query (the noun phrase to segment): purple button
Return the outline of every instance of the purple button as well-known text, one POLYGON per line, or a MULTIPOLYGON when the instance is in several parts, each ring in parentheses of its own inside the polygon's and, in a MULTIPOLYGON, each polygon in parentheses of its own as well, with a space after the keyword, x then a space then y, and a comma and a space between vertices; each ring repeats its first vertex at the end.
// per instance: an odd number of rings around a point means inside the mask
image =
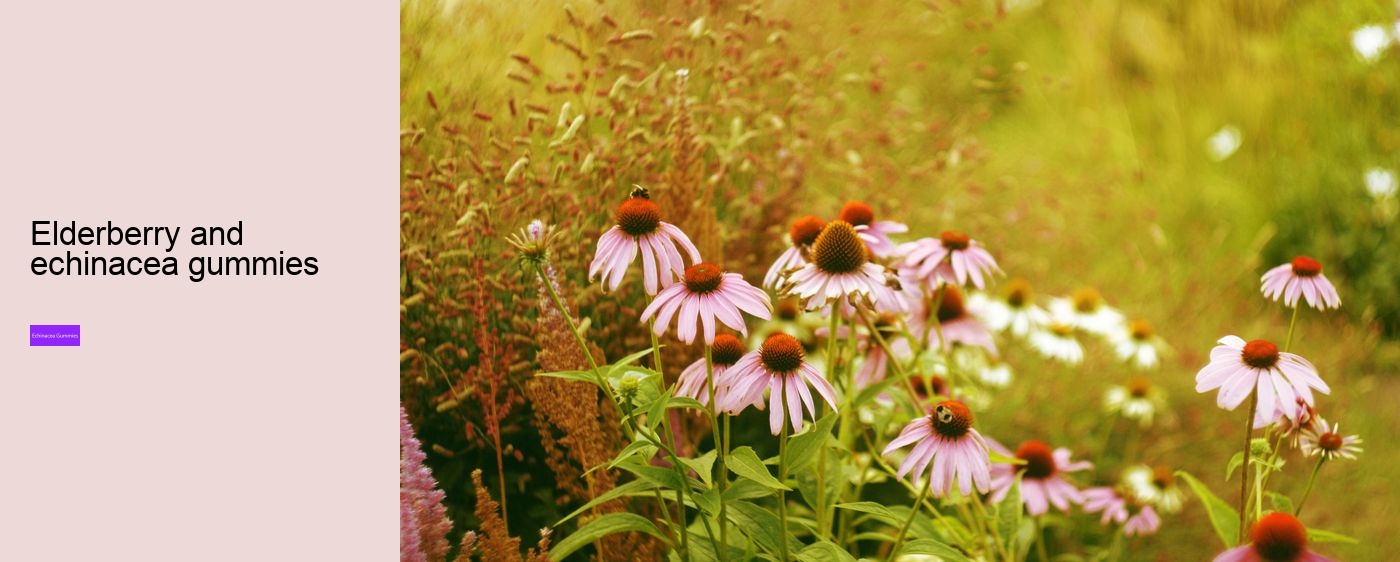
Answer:
POLYGON ((80 346, 80 325, 31 325, 30 334, 31 346, 80 346))

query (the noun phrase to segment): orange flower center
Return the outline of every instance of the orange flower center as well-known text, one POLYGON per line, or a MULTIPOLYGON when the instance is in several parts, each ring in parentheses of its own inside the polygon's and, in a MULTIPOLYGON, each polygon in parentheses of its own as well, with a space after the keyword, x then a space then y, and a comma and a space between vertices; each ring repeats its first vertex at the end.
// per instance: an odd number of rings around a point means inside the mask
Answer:
POLYGON ((1174 485, 1175 477, 1173 472, 1170 468, 1163 466, 1154 467, 1152 481, 1153 486, 1160 490, 1164 490, 1174 485))
POLYGON ((789 236, 794 245, 803 246, 807 246, 811 245, 822 231, 825 225, 824 221, 817 217, 808 215, 797 219, 791 224, 789 236))
POLYGON ((816 238, 812 246, 812 261, 821 270, 828 273, 837 274, 854 272, 867 263, 867 248, 859 238, 852 225, 843 221, 833 221, 827 225, 816 238))
POLYGON ((1071 298, 1075 310, 1081 313, 1091 313, 1097 310, 1101 304, 1101 298, 1098 292, 1091 288, 1084 288, 1076 291, 1071 298))
POLYGON ((1252 367, 1263 369, 1271 368, 1277 364, 1279 357, 1279 351, 1276 345, 1266 340, 1254 340, 1245 344, 1241 354, 1242 359, 1244 363, 1252 367))
POLYGON ((935 407, 931 416, 933 426, 935 431, 942 436, 953 439, 959 438, 967 434, 971 428, 974 419, 970 410, 960 402, 952 400, 948 400, 938 403, 935 407))
POLYGON ((626 233, 633 236, 639 236, 649 234, 657 230, 661 221, 661 212, 659 206, 648 199, 640 197, 633 197, 625 201, 618 207, 615 218, 618 226, 626 233))
POLYGON ((1129 329, 1132 339, 1140 341, 1145 341, 1151 338, 1154 332, 1151 324, 1144 320, 1135 320, 1129 323, 1129 329))
POLYGON ((1292 561, 1304 551, 1307 539, 1305 527, 1294 517, 1280 512, 1272 512, 1261 518, 1252 528, 1250 536, 1255 552, 1266 561, 1275 562, 1292 561))
POLYGON ((1006 300, 1009 305, 1015 308, 1020 308, 1025 306, 1031 302, 1032 298, 1031 286, 1026 280, 1017 278, 1009 282, 1005 290, 1006 300))
POLYGON ((1293 273, 1300 277, 1311 277, 1321 274, 1322 270, 1322 265, 1312 258, 1305 256, 1298 256, 1293 259, 1291 263, 1293 273))
POLYGON ((804 351, 800 342, 788 334, 779 332, 768 336, 760 348, 760 360, 769 371, 776 373, 789 373, 795 371, 801 364, 804 357, 804 351))
POLYGON ((1026 461, 1026 465, 1020 465, 1018 469, 1023 470, 1026 478, 1042 479, 1050 476, 1055 473, 1056 467, 1052 450, 1046 443, 1036 440, 1030 440, 1021 444, 1015 452, 1016 458, 1026 461))
POLYGON ((1342 436, 1333 432, 1329 432, 1321 435, 1318 440, 1318 446, 1325 451, 1334 452, 1342 448, 1344 441, 1342 436))
POLYGON ((970 237, 965 233, 957 231, 943 231, 940 236, 942 244, 947 250, 962 250, 968 248, 970 244, 970 237))
POLYGON ((1130 395, 1135 398, 1145 398, 1151 389, 1151 384, 1149 380, 1144 377, 1134 377, 1127 383, 1126 387, 1130 395))
POLYGON ((800 304, 796 298, 786 298, 779 301, 774 310, 779 320, 792 321, 797 319, 801 312, 800 304))
POLYGON ((873 210, 870 206, 863 202, 853 200, 846 203, 839 212, 839 220, 847 222, 855 226, 867 226, 873 224, 874 220, 874 214, 873 210))
POLYGON ((736 363, 743 356, 746 351, 744 344, 740 339, 733 335, 729 334, 719 334, 715 338, 712 348, 712 360, 715 365, 720 366, 730 366, 736 363))
POLYGON ((963 297, 960 291, 955 287, 948 285, 944 285, 940 290, 941 298, 937 312, 937 318, 940 323, 943 323, 960 318, 965 315, 966 311, 963 297))
POLYGON ((702 262, 691 266, 686 269, 684 275, 684 282, 688 290, 693 293, 706 293, 716 290, 720 285, 723 278, 723 273, 716 265, 702 262))

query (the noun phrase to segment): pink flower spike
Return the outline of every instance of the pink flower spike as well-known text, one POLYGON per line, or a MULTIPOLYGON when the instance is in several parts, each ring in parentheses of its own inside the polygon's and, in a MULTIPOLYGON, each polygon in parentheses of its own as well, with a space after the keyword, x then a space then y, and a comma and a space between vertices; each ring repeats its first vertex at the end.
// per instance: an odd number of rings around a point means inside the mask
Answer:
POLYGON ((648 295, 655 295, 660 288, 668 287, 684 274, 685 263, 678 248, 685 250, 693 264, 701 261, 698 249, 680 229, 661 220, 661 209, 646 196, 645 190, 638 190, 618 207, 615 217, 615 225, 600 236, 594 258, 589 267, 589 279, 600 277, 605 290, 612 291, 619 285, 627 269, 639 253, 642 257, 645 289, 648 295))
POLYGON ((677 323, 677 336, 683 342, 692 343, 701 330, 706 344, 714 344, 717 321, 747 336, 747 330, 740 311, 765 320, 770 319, 772 306, 767 294, 744 281, 741 275, 734 273, 724 273, 715 265, 702 262, 685 269, 682 283, 672 285, 661 291, 642 313, 641 319, 644 323, 655 316, 655 334, 662 335, 674 316, 677 323))
POLYGON ((1291 261, 1268 270, 1261 278, 1262 285, 1261 290, 1265 297, 1277 301, 1281 296, 1285 305, 1289 307, 1296 307, 1300 296, 1313 308, 1321 310, 1340 307, 1340 298, 1336 289, 1322 272, 1322 265, 1312 258, 1305 256, 1298 256, 1291 261))
POLYGON ((1274 344, 1265 340, 1246 341, 1232 334, 1220 339, 1217 346, 1211 350, 1210 362, 1196 374, 1196 391, 1204 393, 1218 388, 1217 405, 1231 411, 1248 399, 1252 391, 1258 394, 1258 409, 1267 412, 1274 412, 1278 415, 1293 417, 1300 402, 1309 406, 1315 405, 1312 388, 1324 393, 1330 393, 1330 388, 1319 376, 1315 367, 1305 359, 1292 353, 1280 352, 1274 344))
POLYGON ((885 456, 908 445, 915 445, 902 462, 896 476, 902 479, 907 473, 917 479, 927 473, 929 488, 935 497, 943 497, 951 491, 955 482, 963 495, 970 495, 974 485, 979 492, 986 493, 990 488, 990 463, 986 441, 972 426, 974 416, 965 405, 958 401, 948 400, 936 404, 931 415, 918 418, 906 425, 901 432, 881 453, 885 456))
POLYGON ((788 334, 779 332, 768 336, 759 349, 744 355, 726 373, 723 388, 716 391, 717 396, 716 405, 719 409, 733 415, 750 406, 761 407, 765 390, 769 392, 770 428, 773 435, 779 435, 787 417, 791 422, 794 433, 802 431, 803 408, 816 419, 815 404, 808 386, 809 384, 835 412, 837 400, 835 389, 818 371, 805 361, 805 353, 800 342, 788 334))

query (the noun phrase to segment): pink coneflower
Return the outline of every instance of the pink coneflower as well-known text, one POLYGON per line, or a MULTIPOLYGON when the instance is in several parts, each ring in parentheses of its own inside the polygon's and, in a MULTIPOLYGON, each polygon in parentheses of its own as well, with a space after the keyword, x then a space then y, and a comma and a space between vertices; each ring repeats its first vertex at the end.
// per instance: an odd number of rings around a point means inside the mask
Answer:
POLYGON ((1111 522, 1125 525, 1123 531, 1126 536, 1143 536, 1155 534, 1160 527, 1161 520, 1151 505, 1133 505, 1113 488, 1107 487, 1097 487, 1082 490, 1084 501, 1082 506, 1086 513, 1102 512, 1101 524, 1107 525, 1111 522))
POLYGON ((794 434, 803 428, 803 406, 815 419, 816 409, 807 384, 811 384, 832 409, 836 409, 836 391, 821 374, 804 360, 805 355, 801 342, 784 333, 774 333, 765 340, 758 350, 746 354, 735 363, 726 374, 726 391, 718 396, 717 405, 724 411, 735 413, 760 401, 765 390, 769 390, 770 428, 773 435, 778 435, 783 427, 785 412, 790 419, 794 434))
POLYGON ((808 215, 799 218, 792 223, 788 236, 789 246, 779 257, 768 270, 763 281, 763 287, 775 290, 779 289, 782 280, 787 276, 799 270, 808 263, 805 256, 826 224, 818 217, 808 215))
POLYGON ((617 289, 627 269, 640 251, 643 263, 645 291, 649 295, 656 295, 659 288, 670 286, 676 279, 683 276, 686 265, 678 248, 685 250, 693 264, 700 262, 699 251, 678 227, 662 221, 660 208, 649 199, 645 189, 639 188, 619 206, 615 215, 615 226, 605 232, 599 239, 595 256, 589 267, 589 279, 601 276, 605 289, 611 291, 617 289))
POLYGON ((734 273, 724 273, 715 265, 701 262, 686 269, 683 278, 684 282, 667 287, 642 311, 641 320, 645 323, 654 313, 656 317, 654 331, 658 336, 663 333, 674 315, 677 319, 677 337, 685 343, 692 343, 702 328, 706 344, 714 343, 716 320, 745 335, 747 330, 740 311, 765 320, 771 318, 771 303, 767 294, 744 281, 741 275, 734 273))
POLYGON ((889 239, 889 234, 898 234, 907 232, 908 228, 905 224, 889 221, 875 221, 875 214, 872 208, 864 202, 852 200, 846 203, 839 212, 839 220, 849 223, 855 228, 859 236, 866 244, 874 255, 878 257, 888 257, 896 251, 896 245, 889 239))
MULTIPOLYGON (((860 389, 885 379, 890 365, 890 356, 871 336, 858 335, 864 342, 864 358, 854 377, 856 388, 860 389)), ((899 335, 898 317, 889 313, 882 313, 875 319, 874 326, 880 333, 896 356, 895 361, 907 361, 913 354, 912 349, 907 339, 899 335)))
POLYGON ((974 418, 970 410, 961 402, 948 400, 936 404, 931 415, 916 419, 905 426, 899 435, 881 453, 886 455, 909 444, 917 443, 903 461, 897 473, 897 479, 909 474, 919 477, 929 468, 929 488, 935 497, 942 497, 952 489, 955 479, 963 496, 970 494, 974 484, 979 492, 986 493, 990 488, 990 463, 987 446, 983 438, 972 426, 974 418))
POLYGON ((1015 482, 1017 473, 1021 474, 1020 498, 1031 516, 1038 516, 1047 512, 1050 504, 1061 511, 1068 512, 1071 504, 1078 504, 1084 502, 1080 491, 1061 477, 1063 473, 1091 469, 1093 464, 1086 461, 1071 461, 1071 451, 1065 448, 1051 449, 1046 443, 1036 440, 1024 441, 1014 453, 1008 450, 995 440, 988 439, 988 446, 1002 455, 1011 456, 1026 461, 1025 465, 997 464, 991 468, 991 485, 994 491, 990 500, 998 503, 1006 497, 1015 482))
POLYGON ((977 242, 964 233, 944 230, 939 239, 924 238, 906 245, 905 265, 917 267, 918 276, 931 288, 937 286, 939 280, 964 285, 970 281, 979 289, 983 288, 993 274, 1002 274, 993 257, 977 242))
POLYGON ((952 349, 953 344, 959 344, 980 347, 986 350, 991 357, 998 357, 997 348, 991 332, 975 317, 968 310, 961 290, 952 285, 943 285, 933 297, 939 306, 931 316, 928 309, 932 306, 925 303, 910 318, 908 323, 910 332, 919 336, 927 334, 926 342, 928 347, 936 349, 940 346, 940 329, 942 349, 946 352, 952 349), (939 324, 937 328, 930 325, 930 316, 936 317, 939 324))
POLYGON ((1336 562, 1331 559, 1314 553, 1307 549, 1307 529, 1293 516, 1279 512, 1272 512, 1260 518, 1253 527, 1250 533, 1251 543, 1230 549, 1215 558, 1213 562, 1336 562))
POLYGON ((1230 335, 1220 339, 1219 345, 1212 349, 1210 362, 1196 374, 1196 392, 1205 392, 1218 388, 1217 405, 1231 411, 1250 396, 1251 391, 1258 389, 1258 408, 1290 416, 1295 415, 1298 399, 1309 405, 1315 404, 1311 389, 1316 389, 1324 393, 1330 393, 1329 387, 1318 375, 1315 367, 1305 359, 1297 355, 1279 351, 1276 345, 1266 340, 1245 341, 1237 336, 1230 335))
MULTIPOLYGON (((719 382, 726 371, 744 355, 746 348, 742 340, 730 334, 718 334, 713 341, 711 354, 713 377, 716 388, 716 394, 720 396, 721 390, 719 382)), ((709 384, 705 359, 702 357, 685 368, 678 378, 676 394, 694 399, 705 405, 709 405, 709 384)))
POLYGON ((1322 265, 1312 258, 1305 256, 1297 256, 1289 263, 1272 268, 1261 277, 1262 285, 1261 290, 1265 297, 1274 300, 1282 296, 1286 306, 1295 307, 1301 295, 1310 306, 1319 309, 1336 308, 1340 306, 1340 298, 1338 292, 1322 272, 1322 265))
POLYGON ((1254 429, 1262 429, 1276 424, 1276 430, 1281 437, 1289 442, 1293 447, 1297 448, 1303 431, 1312 428, 1318 416, 1315 409, 1300 398, 1295 398, 1296 407, 1293 415, 1285 415, 1274 409, 1267 410, 1258 409, 1254 423, 1254 429))
POLYGON ((869 261, 869 251, 850 224, 839 220, 827 224, 812 244, 809 263, 789 278, 792 292, 806 301, 806 309, 813 310, 835 301, 867 301, 871 304, 877 302, 882 286, 886 281, 883 268, 869 261))
POLYGON ((1358 435, 1344 436, 1340 435, 1339 425, 1330 425, 1326 420, 1318 417, 1312 427, 1302 432, 1300 443, 1300 447, 1304 455, 1311 457, 1320 455, 1327 460, 1333 460, 1340 457, 1355 460, 1356 454, 1363 451, 1358 445, 1363 441, 1358 435))

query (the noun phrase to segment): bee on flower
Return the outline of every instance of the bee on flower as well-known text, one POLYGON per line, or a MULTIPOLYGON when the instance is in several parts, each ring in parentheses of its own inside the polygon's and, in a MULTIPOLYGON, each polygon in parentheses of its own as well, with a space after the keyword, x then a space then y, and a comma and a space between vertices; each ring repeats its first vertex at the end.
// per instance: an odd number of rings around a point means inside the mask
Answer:
POLYGON ((600 236, 594 258, 589 267, 589 279, 600 277, 606 291, 613 291, 618 287, 627 269, 640 252, 642 258, 645 290, 648 295, 656 295, 659 289, 669 286, 684 275, 686 265, 681 253, 682 249, 694 264, 701 261, 699 251, 685 234, 677 227, 663 221, 660 207, 650 199, 646 189, 639 187, 615 211, 615 225, 600 236))
POLYGON ((906 425, 901 432, 881 453, 885 456, 908 445, 915 445, 900 464, 896 478, 911 475, 916 478, 927 476, 929 489, 935 497, 943 497, 951 491, 955 484, 963 495, 970 495, 974 486, 979 492, 986 493, 990 488, 990 461, 986 442, 973 426, 973 413, 959 401, 947 400, 936 404, 929 416, 918 418, 906 425))

